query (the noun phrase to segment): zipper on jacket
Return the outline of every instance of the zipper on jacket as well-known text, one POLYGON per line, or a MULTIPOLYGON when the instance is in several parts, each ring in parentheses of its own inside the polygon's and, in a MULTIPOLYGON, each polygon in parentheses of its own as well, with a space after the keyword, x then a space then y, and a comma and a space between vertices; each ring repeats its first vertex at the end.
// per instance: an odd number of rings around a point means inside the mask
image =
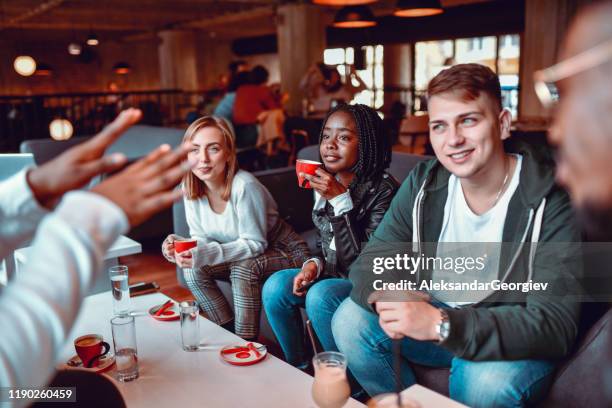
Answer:
MULTIPOLYGON (((418 253, 416 255, 420 257, 422 251, 421 244, 421 234, 423 221, 422 220, 422 211, 424 207, 424 199, 426 195, 425 191, 423 190, 420 200, 417 207, 417 247, 418 253)), ((420 265, 416 272, 416 281, 419 282, 420 280, 420 265)))
MULTIPOLYGON (((500 281, 505 282, 509 276, 517 261, 524 246, 529 229, 531 227, 533 219, 534 210, 530 207, 527 225, 520 242, 517 250, 512 258, 510 263, 500 281)), ((494 296, 498 292, 494 292, 478 302, 476 302, 472 305, 474 306, 478 305, 484 302, 488 299, 494 296)))
POLYGON ((346 212, 343 216, 347 224, 349 232, 350 237, 356 251, 359 252, 360 252, 360 248, 355 237, 354 236, 352 232, 351 222, 350 221, 347 213, 346 212))

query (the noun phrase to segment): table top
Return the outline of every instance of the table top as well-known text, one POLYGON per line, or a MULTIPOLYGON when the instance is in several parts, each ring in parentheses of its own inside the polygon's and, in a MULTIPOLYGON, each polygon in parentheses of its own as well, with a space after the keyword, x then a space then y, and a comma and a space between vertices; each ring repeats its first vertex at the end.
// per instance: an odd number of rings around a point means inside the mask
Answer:
MULTIPOLYGON (((129 407, 212 407, 216 408, 265 407, 293 407, 316 408, 310 393, 313 378, 270 354, 259 364, 243 367, 233 366, 220 359, 219 348, 229 344, 245 344, 243 340, 206 319, 200 316, 200 332, 205 349, 195 352, 188 352, 181 350, 180 321, 160 322, 138 312, 145 312, 151 307, 165 302, 168 298, 160 293, 131 298, 135 318, 140 377, 134 381, 120 384, 120 389, 129 407)), ((64 362, 75 354, 72 339, 88 333, 100 334, 112 345, 110 321, 112 314, 112 301, 110 291, 86 297, 74 327, 62 352, 59 363, 64 362)), ((344 407, 364 407, 358 401, 350 399, 344 407)))
MULTIPOLYGON (((123 256, 137 254, 142 252, 142 247, 140 243, 125 236, 121 235, 111 246, 103 258, 106 260, 123 256)), ((15 257, 17 261, 23 263, 27 262, 28 255, 32 247, 28 245, 28 247, 21 248, 15 251, 15 257)))
POLYGON ((445 396, 440 394, 420 385, 415 384, 401 392, 403 398, 415 400, 423 407, 450 408, 468 408, 467 406, 450 399, 445 396))
POLYGON ((140 243, 125 236, 121 235, 111 246, 105 255, 104 259, 109 259, 114 258, 141 253, 142 251, 142 247, 140 243))

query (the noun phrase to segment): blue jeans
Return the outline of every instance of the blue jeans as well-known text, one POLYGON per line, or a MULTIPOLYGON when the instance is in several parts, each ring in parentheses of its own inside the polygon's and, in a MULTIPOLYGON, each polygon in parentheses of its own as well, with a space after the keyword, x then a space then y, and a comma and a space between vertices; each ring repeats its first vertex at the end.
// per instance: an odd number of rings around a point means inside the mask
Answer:
POLYGON ((338 351, 331 332, 331 322, 335 311, 342 301, 347 298, 352 287, 350 281, 343 279, 325 279, 316 283, 310 288, 305 296, 295 296, 292 291, 294 277, 301 269, 286 269, 272 274, 264 284, 262 293, 263 305, 271 327, 279 341, 287 362, 297 367, 305 367, 308 363, 304 343, 303 323, 300 308, 305 306, 307 314, 324 349, 328 351, 338 351))
MULTIPOLYGON (((540 360, 494 361, 474 362, 455 357, 451 352, 432 342, 421 341, 405 338, 401 345, 401 381, 404 389, 416 383, 415 375, 407 362, 411 362, 430 367, 450 367, 449 392, 451 398, 471 407, 520 407, 537 401, 544 396, 551 382, 555 367, 552 362, 540 360)), ((332 326, 333 335, 340 351, 347 355, 348 365, 353 375, 370 396, 395 391, 396 383, 393 365, 392 341, 380 327, 377 315, 362 308, 348 298, 339 307, 333 317, 332 326)))

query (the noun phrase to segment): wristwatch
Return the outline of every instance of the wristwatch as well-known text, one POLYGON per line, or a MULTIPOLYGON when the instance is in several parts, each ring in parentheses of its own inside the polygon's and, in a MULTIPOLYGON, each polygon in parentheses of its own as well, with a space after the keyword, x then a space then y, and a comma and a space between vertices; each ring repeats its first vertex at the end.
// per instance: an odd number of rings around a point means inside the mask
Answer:
POLYGON ((445 341, 449 337, 450 331, 450 322, 449 317, 447 313, 443 308, 439 308, 441 318, 440 322, 436 324, 436 332, 438 336, 438 342, 441 343, 445 341))

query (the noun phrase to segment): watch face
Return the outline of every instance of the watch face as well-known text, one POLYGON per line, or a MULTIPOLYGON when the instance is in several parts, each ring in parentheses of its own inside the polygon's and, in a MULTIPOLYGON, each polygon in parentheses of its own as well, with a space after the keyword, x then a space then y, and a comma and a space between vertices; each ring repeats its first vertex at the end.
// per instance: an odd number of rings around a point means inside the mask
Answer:
POLYGON ((443 322, 440 325, 439 333, 441 338, 444 339, 448 338, 450 330, 450 323, 447 321, 443 322))

